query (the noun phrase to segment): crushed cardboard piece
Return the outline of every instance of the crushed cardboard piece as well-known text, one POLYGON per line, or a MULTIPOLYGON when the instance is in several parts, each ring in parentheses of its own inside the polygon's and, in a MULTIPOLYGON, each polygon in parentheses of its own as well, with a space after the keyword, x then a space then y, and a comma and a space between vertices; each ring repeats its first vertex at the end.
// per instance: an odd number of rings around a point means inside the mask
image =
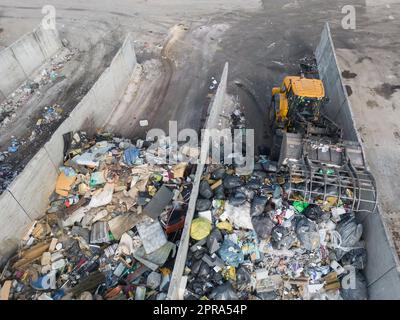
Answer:
POLYGON ((111 232, 116 240, 119 240, 123 234, 131 229, 137 224, 141 222, 142 222, 145 217, 142 215, 138 215, 135 213, 128 213, 130 214, 126 214, 120 215, 108 221, 108 224, 111 232))
POLYGON ((188 163, 182 162, 173 167, 172 169, 174 177, 175 178, 183 178, 184 176, 185 171, 188 163))
POLYGON ((9 299, 10 289, 11 291, 12 282, 11 280, 6 280, 0 290, 0 300, 7 300, 9 299))
POLYGON ((43 242, 39 243, 32 247, 26 250, 21 253, 21 259, 20 259, 13 264, 12 268, 15 269, 22 268, 34 261, 42 256, 43 252, 47 251, 49 247, 50 243, 50 241, 45 241, 47 242, 43 242))
POLYGON ((57 179, 56 184, 56 193, 62 196, 67 197, 71 188, 74 183, 76 179, 76 176, 68 176, 63 172, 61 172, 57 179))

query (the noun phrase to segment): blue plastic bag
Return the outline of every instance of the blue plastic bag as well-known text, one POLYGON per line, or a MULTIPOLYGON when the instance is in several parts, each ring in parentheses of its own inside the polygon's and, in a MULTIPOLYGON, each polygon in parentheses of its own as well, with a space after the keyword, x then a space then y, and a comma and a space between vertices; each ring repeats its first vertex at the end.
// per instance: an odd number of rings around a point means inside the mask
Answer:
POLYGON ((124 152, 124 157, 123 155, 124 161, 125 163, 129 165, 133 165, 136 161, 139 156, 140 150, 135 147, 128 147, 124 152))
POLYGON ((242 251, 240 247, 235 243, 228 239, 225 239, 223 243, 218 251, 218 253, 221 258, 226 264, 230 266, 237 267, 244 261, 244 256, 242 251))

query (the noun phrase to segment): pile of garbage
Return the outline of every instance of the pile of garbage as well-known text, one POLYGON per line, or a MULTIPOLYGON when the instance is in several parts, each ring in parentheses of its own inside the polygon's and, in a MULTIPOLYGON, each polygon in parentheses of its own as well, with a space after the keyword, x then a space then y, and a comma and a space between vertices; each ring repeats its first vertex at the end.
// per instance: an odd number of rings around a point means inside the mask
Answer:
POLYGON ((117 137, 107 133, 98 134, 91 138, 84 132, 64 134, 64 164, 57 179, 54 193, 50 196, 48 209, 45 216, 34 223, 22 240, 18 253, 8 261, 0 277, 2 296, 11 299, 57 300, 74 299, 89 300, 142 299, 165 299, 174 263, 174 259, 185 217, 196 166, 183 162, 172 164, 161 164, 161 156, 168 152, 170 145, 166 144, 156 146, 140 139, 134 144, 131 140, 117 137))
MULTIPOLYGON (((290 182, 296 184, 296 177, 289 174, 285 167, 277 168, 277 163, 269 160, 267 156, 262 155, 255 158, 255 164, 252 172, 243 172, 240 166, 234 163, 230 165, 216 164, 206 166, 200 184, 195 215, 191 225, 189 247, 184 274, 187 279, 183 299, 240 300, 318 300, 367 299, 366 281, 362 271, 366 265, 367 253, 362 238, 362 225, 357 223, 350 204, 342 201, 333 195, 316 200, 312 204, 305 201, 304 194, 299 193, 294 197, 289 199, 288 192, 290 182)), ((231 129, 245 129, 246 118, 238 107, 232 112, 230 123, 231 129)))
POLYGON ((340 204, 334 207, 310 204, 302 201, 287 201, 285 190, 288 178, 278 172, 271 171, 271 164, 261 156, 250 176, 236 176, 234 166, 208 166, 201 182, 196 207, 197 212, 191 226, 191 241, 184 274, 188 277, 185 299, 214 299, 218 300, 235 299, 366 299, 367 295, 365 279, 360 271, 366 266, 366 249, 360 240, 362 235, 362 226, 356 222, 354 214, 340 204), (346 286, 352 280, 356 287, 346 286))

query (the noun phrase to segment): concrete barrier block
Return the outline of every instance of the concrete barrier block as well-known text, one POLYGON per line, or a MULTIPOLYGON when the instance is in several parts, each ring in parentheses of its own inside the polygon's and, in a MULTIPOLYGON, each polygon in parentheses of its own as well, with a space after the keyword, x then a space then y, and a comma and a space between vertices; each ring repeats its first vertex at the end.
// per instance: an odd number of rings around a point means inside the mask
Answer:
POLYGON ((365 270, 365 274, 368 280, 368 284, 373 283, 383 276, 388 271, 396 266, 391 249, 391 245, 388 240, 380 214, 371 214, 366 217, 363 223, 363 237, 366 242, 366 247, 368 255, 368 261, 365 270))
POLYGON ((58 175, 56 168, 53 164, 44 148, 42 148, 29 162, 25 168, 17 177, 9 187, 8 189, 13 196, 24 209, 31 219, 36 219, 44 215, 48 204, 48 198, 54 190, 56 179, 58 175))
POLYGON ((372 300, 400 300, 400 286, 396 285, 396 284, 400 283, 400 276, 399 271, 395 268, 391 270, 374 283, 368 287, 369 299, 372 300))
POLYGON ((137 62, 137 58, 135 53, 133 40, 131 34, 128 34, 128 35, 125 40, 121 49, 122 55, 123 55, 126 67, 128 70, 133 71, 133 69, 137 62))
POLYGON ((89 133, 94 133, 98 126, 98 122, 96 119, 105 117, 105 115, 98 114, 102 112, 102 111, 98 109, 98 102, 94 94, 93 88, 97 85, 95 84, 92 88, 84 97, 71 113, 69 118, 71 119, 71 125, 67 128, 73 128, 73 131, 80 130, 86 131, 89 133))
MULTIPOLYGON (((116 102, 117 91, 114 85, 114 80, 112 71, 110 71, 111 66, 106 69, 92 88, 91 91, 94 95, 96 102, 92 112, 93 116, 93 123, 95 127, 102 127, 108 117, 108 113, 112 110, 116 102)), ((123 90, 120 90, 121 94, 122 94, 123 90)))
POLYGON ((358 139, 351 113, 350 112, 349 107, 346 100, 342 106, 341 105, 340 111, 336 118, 337 123, 339 123, 344 128, 343 133, 343 137, 345 140, 356 141, 358 139))
POLYGON ((44 145, 44 147, 50 159, 58 171, 58 167, 62 165, 63 161, 63 148, 64 150, 63 134, 71 131, 75 131, 77 127, 76 126, 77 122, 69 116, 60 126, 55 132, 52 136, 50 140, 44 145))
POLYGON ((6 48, 0 52, 0 89, 5 96, 7 96, 13 92, 22 82, 26 80, 27 76, 18 62, 13 52, 10 48, 6 48))
POLYGON ((122 50, 119 50, 113 60, 110 66, 110 72, 112 73, 113 83, 114 81, 114 86, 116 90, 117 97, 118 99, 125 90, 128 83, 127 80, 130 76, 132 72, 132 69, 128 68, 130 67, 126 65, 126 62, 122 53, 122 50))
POLYGON ((32 221, 24 211, 17 201, 13 197, 7 189, 0 197, 0 218, 2 222, 0 225, 0 265, 2 265, 14 252, 17 248, 21 238, 27 230, 27 227, 32 221))
POLYGON ((45 56, 41 49, 40 45, 38 43, 34 34, 32 33, 28 33, 21 38, 11 46, 11 48, 15 56, 19 63, 22 67, 26 75, 30 75, 34 71, 44 62, 45 56))
POLYGON ((51 30, 53 29, 46 30, 41 27, 43 26, 40 26, 33 32, 46 58, 49 58, 57 52, 62 46, 62 44, 58 34, 57 30, 51 30))

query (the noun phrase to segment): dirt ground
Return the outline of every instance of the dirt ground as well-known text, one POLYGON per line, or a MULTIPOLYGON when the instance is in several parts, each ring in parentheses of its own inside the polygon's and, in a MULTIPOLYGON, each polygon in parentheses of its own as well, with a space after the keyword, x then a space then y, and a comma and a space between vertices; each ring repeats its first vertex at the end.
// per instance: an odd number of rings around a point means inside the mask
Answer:
MULTIPOLYGON (((140 83, 139 94, 134 96, 128 94, 109 120, 108 126, 122 134, 133 137, 145 135, 147 129, 139 126, 139 120, 145 119, 149 120, 149 128, 161 128, 168 132, 168 120, 178 120, 178 128, 191 128, 200 129, 205 118, 209 100, 211 77, 219 78, 225 61, 229 61, 229 93, 238 97, 244 106, 248 127, 256 129, 256 147, 264 147, 268 138, 267 110, 271 88, 281 82, 284 75, 298 72, 298 60, 313 53, 324 23, 329 21, 342 70, 349 72, 345 80, 352 92, 350 97, 355 114, 357 126, 363 138, 368 162, 377 181, 381 207, 399 248, 399 205, 396 201, 396 195, 400 194, 398 167, 400 135, 399 130, 399 36, 400 6, 392 1, 380 1, 378 6, 369 6, 370 1, 276 0, 255 1, 219 0, 186 1, 182 0, 163 1, 159 0, 147 1, 118 0, 114 1, 44 1, 0 0, 0 46, 6 46, 40 22, 42 4, 53 4, 57 11, 57 24, 62 36, 70 40, 72 46, 84 51, 101 38, 105 37, 108 48, 119 46, 125 33, 130 31, 136 40, 135 47, 144 80, 140 83), (357 22, 355 30, 344 30, 341 25, 343 5, 355 5, 357 22)), ((89 77, 94 81, 103 67, 83 68, 84 76, 77 79, 77 84, 89 77)), ((96 53, 105 65, 111 50, 96 53)), ((94 60, 90 54, 85 59, 94 60)))

